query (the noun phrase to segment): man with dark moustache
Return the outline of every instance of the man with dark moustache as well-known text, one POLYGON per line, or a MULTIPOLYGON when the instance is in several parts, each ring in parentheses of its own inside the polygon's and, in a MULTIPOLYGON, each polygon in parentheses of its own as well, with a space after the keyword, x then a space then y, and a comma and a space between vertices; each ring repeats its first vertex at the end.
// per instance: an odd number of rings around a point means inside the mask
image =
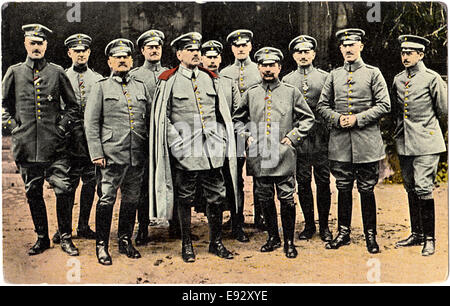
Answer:
POLYGON ((148 89, 143 82, 130 76, 129 72, 133 64, 132 53, 134 46, 132 42, 126 39, 120 38, 112 41, 105 47, 105 53, 108 58, 108 64, 111 69, 111 75, 97 82, 94 86, 89 97, 85 113, 85 127, 91 161, 101 170, 101 196, 96 208, 96 253, 99 263, 103 265, 112 265, 112 260, 108 251, 109 239, 113 210, 119 187, 121 190, 121 198, 118 229, 119 253, 125 254, 130 258, 136 259, 141 257, 140 253, 134 247, 131 240, 135 223, 137 206, 139 201, 142 180, 147 152, 148 116, 151 99, 148 89))
POLYGON ((314 200, 311 187, 312 173, 312 168, 314 171, 314 179, 316 186, 316 198, 319 220, 319 232, 321 239, 325 242, 332 241, 332 236, 328 224, 328 219, 331 202, 330 179, 330 171, 328 157, 328 142, 329 134, 326 126, 320 116, 318 116, 316 108, 323 85, 328 75, 328 73, 313 66, 313 61, 316 55, 317 40, 309 35, 300 35, 293 39, 289 45, 289 49, 298 66, 297 70, 293 71, 284 77, 282 81, 297 87, 302 93, 306 101, 315 115, 315 123, 305 139, 297 148, 297 170, 296 177, 298 189, 298 194, 300 205, 302 209, 305 221, 305 228, 299 235, 299 240, 304 240, 311 239, 316 231, 314 216, 314 200))
MULTIPOLYGON (((233 186, 229 173, 225 172, 225 182, 227 193, 228 206, 230 210, 232 230, 232 235, 237 241, 245 243, 249 242, 249 239, 243 228, 243 207, 239 206, 237 211, 233 208, 237 207, 234 202, 233 186)), ((223 46, 219 41, 211 40, 204 43, 201 48, 202 58, 202 66, 217 74, 222 60, 221 53, 222 55, 223 46)), ((240 104, 241 98, 238 87, 234 80, 228 77, 220 76, 219 82, 225 94, 231 115, 236 108, 240 104)), ((243 204, 242 201, 238 201, 238 205, 243 204)))
POLYGON ((239 137, 245 139, 248 145, 247 158, 247 173, 252 176, 255 187, 254 197, 261 204, 268 233, 268 240, 261 248, 261 252, 270 252, 281 246, 281 242, 278 229, 277 214, 274 198, 276 192, 280 205, 284 244, 284 251, 287 258, 294 258, 298 255, 294 243, 294 238, 296 207, 294 199, 296 164, 296 146, 307 136, 307 132, 314 125, 314 115, 298 89, 290 84, 280 82, 278 77, 281 69, 282 52, 278 49, 270 47, 265 47, 254 53, 262 79, 262 82, 249 88, 242 97, 242 101, 233 116, 239 137))
POLYGON ((45 56, 48 42, 47 35, 53 32, 41 24, 29 24, 22 27, 25 34, 24 44, 27 52, 26 61, 9 67, 3 79, 2 88, 3 93, 2 102, 3 111, 2 116, 2 122, 3 128, 11 132, 13 145, 12 149, 15 161, 18 167, 25 186, 26 195, 38 240, 29 250, 27 254, 32 255, 40 254, 50 247, 50 240, 48 234, 48 222, 45 202, 43 196, 43 184, 46 179, 55 193, 58 225, 58 230, 61 235, 61 249, 73 257, 80 253, 72 242, 72 194, 69 176, 70 162, 67 150, 67 139, 74 123, 78 118, 79 113, 75 95, 69 80, 62 67, 46 61, 45 56), (65 105, 65 109, 62 108, 61 99, 65 105))
MULTIPOLYGON (((250 87, 261 82, 261 77, 256 63, 253 62, 250 57, 250 53, 252 49, 253 32, 246 29, 239 29, 230 33, 227 37, 227 42, 231 44, 231 48, 235 59, 234 63, 224 68, 219 74, 223 77, 228 77, 232 79, 238 84, 238 88, 241 95, 250 87)), ((239 189, 242 212, 238 212, 243 224, 244 222, 244 217, 243 213, 244 209, 244 201, 245 197, 244 192, 244 181, 242 171, 245 163, 244 150, 245 144, 240 142, 238 137, 236 137, 237 145, 237 151, 239 189)), ((261 230, 265 230, 262 210, 256 199, 254 199, 254 226, 261 230)))
POLYGON ((226 259, 233 259, 233 254, 222 244, 222 211, 226 194, 223 171, 224 165, 228 166, 235 192, 237 186, 234 133, 229 108, 216 74, 200 66, 201 61, 200 50, 202 35, 196 32, 189 32, 178 37, 170 43, 175 49, 180 65, 161 74, 160 84, 155 94, 155 101, 152 107, 150 130, 150 208, 156 210, 158 217, 171 219, 173 215, 174 198, 181 228, 182 244, 182 259, 186 262, 195 262, 195 256, 191 236, 191 208, 195 203, 197 193, 200 188, 206 203, 206 213, 210 230, 209 252, 226 259), (228 157, 228 165, 224 162, 228 157))
MULTIPOLYGON (((152 29, 141 34, 137 40, 138 47, 145 59, 144 64, 141 66, 131 70, 130 75, 143 81, 146 85, 149 91, 150 96, 152 99, 156 89, 159 77, 161 73, 167 70, 167 68, 161 66, 162 48, 165 37, 164 33, 158 30, 152 29)), ((137 211, 138 222, 139 224, 135 241, 137 246, 148 244, 149 240, 148 227, 150 223, 149 211, 148 188, 148 166, 145 165, 141 194, 137 211)))
MULTIPOLYGON (((77 238, 95 239, 95 233, 89 226, 89 220, 95 194, 97 183, 96 169, 90 160, 89 153, 84 128, 84 114, 87 98, 94 83, 103 77, 88 67, 88 62, 91 52, 90 46, 92 42, 92 38, 85 34, 80 33, 69 36, 64 43, 68 50, 67 54, 72 59, 72 66, 65 71, 73 87, 77 100, 80 117, 80 120, 76 122, 70 136, 69 147, 70 160, 71 164, 70 175, 73 191, 73 202, 75 199, 75 193, 81 178, 82 184, 80 195, 80 205, 77 232, 77 238)), ((57 230, 52 239, 53 243, 60 243, 60 235, 57 230)))
POLYGON ((401 58, 405 69, 394 78, 392 90, 392 97, 393 103, 392 112, 396 121, 395 139, 401 167, 405 190, 407 191, 411 226, 411 235, 407 238, 396 243, 397 247, 415 246, 423 244, 422 255, 429 256, 435 254, 435 206, 432 194, 441 153, 446 151, 445 141, 440 125, 446 130, 448 117, 447 92, 446 84, 439 74, 427 68, 423 62, 425 49, 431 41, 422 37, 413 35, 401 35, 398 39, 401 45, 401 58))
POLYGON ((379 161, 385 157, 385 149, 378 122, 381 117, 390 111, 390 101, 386 83, 379 69, 364 63, 361 57, 363 47, 362 38, 366 33, 360 29, 345 29, 337 32, 336 36, 340 43, 340 50, 344 59, 344 65, 332 71, 326 80, 317 107, 317 112, 330 127, 329 150, 329 156, 331 172, 336 179, 336 186, 338 190, 338 236, 326 245, 326 249, 335 249, 350 243, 352 204, 352 191, 355 179, 360 195, 363 225, 368 253, 379 253, 379 247, 376 241, 376 206, 374 188, 379 179, 379 161))

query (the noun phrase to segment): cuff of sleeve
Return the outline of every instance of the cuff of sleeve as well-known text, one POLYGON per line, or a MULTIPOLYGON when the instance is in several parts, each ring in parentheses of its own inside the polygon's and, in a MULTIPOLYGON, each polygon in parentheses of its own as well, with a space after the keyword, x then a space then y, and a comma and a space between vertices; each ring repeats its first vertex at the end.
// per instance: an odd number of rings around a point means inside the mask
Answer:
POLYGON ((9 119, 3 124, 3 128, 10 131, 11 132, 16 126, 17 128, 17 124, 15 120, 16 119, 9 119))
POLYGON ((341 115, 342 114, 336 113, 338 112, 333 112, 330 117, 330 124, 332 124, 334 126, 339 128, 340 126, 339 120, 341 115))
POLYGON ((355 115, 356 117, 356 126, 361 127, 365 126, 366 124, 367 119, 366 118, 366 114, 362 113, 360 113, 355 115))
POLYGON ((291 140, 293 146, 295 146, 299 144, 302 140, 302 139, 299 134, 295 131, 291 131, 285 136, 291 140))

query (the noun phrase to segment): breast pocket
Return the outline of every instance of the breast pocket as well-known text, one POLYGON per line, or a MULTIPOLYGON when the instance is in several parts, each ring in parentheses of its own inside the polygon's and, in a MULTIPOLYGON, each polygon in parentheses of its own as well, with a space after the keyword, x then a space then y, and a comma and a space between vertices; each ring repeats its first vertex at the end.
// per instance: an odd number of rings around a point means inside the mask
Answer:
POLYGON ((117 112, 117 105, 119 101, 119 96, 117 95, 113 95, 109 94, 111 95, 105 95, 104 100, 104 109, 105 113, 117 112))

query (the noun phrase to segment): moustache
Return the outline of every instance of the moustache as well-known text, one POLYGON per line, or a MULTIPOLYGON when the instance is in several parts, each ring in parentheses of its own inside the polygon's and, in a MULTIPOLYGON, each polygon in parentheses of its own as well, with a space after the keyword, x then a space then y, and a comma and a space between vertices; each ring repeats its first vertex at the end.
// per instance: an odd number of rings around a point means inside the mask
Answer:
POLYGON ((154 53, 149 54, 152 56, 157 56, 160 54, 156 52, 154 53))
POLYGON ((37 53, 40 54, 41 53, 40 50, 36 50, 38 49, 34 50, 33 49, 33 53, 37 53))
POLYGON ((353 55, 353 53, 351 52, 347 52, 346 55, 353 55))
POLYGON ((125 67, 127 67, 129 66, 125 63, 119 63, 119 67, 123 67, 121 66, 125 67))

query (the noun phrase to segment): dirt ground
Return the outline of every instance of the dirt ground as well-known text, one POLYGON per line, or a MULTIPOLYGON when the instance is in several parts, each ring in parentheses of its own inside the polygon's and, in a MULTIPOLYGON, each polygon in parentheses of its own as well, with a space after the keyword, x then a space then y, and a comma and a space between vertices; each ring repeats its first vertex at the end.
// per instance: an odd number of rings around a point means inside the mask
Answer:
MULTIPOLYGON (((113 261, 112 267, 98 264, 95 254, 95 240, 77 239, 75 230, 77 222, 79 205, 77 200, 74 209, 74 242, 80 250, 80 257, 71 257, 62 252, 59 245, 52 245, 50 249, 37 256, 28 256, 27 252, 36 239, 28 207, 22 186, 3 187, 3 282, 16 284, 219 284, 365 284, 377 282, 386 283, 440 283, 448 278, 448 185, 437 188, 434 193, 436 201, 436 228, 437 252, 431 257, 422 257, 420 246, 400 249, 395 249, 395 242, 409 235, 409 219, 407 197, 401 185, 378 185, 376 189, 378 232, 377 239, 382 253, 372 255, 367 252, 363 234, 358 192, 354 190, 354 203, 352 223, 352 243, 337 250, 326 250, 318 235, 307 241, 295 241, 299 254, 296 259, 287 259, 281 248, 271 253, 260 253, 259 249, 266 239, 266 234, 247 225, 253 221, 253 209, 250 180, 246 184, 246 229, 252 242, 244 244, 231 239, 229 231, 225 231, 224 243, 235 255, 234 260, 225 260, 208 253, 208 228, 205 216, 193 212, 193 232, 201 238, 194 243, 197 259, 195 263, 184 263, 181 258, 181 240, 169 239, 167 228, 150 228, 152 242, 139 249, 143 258, 134 261, 118 253, 117 234, 118 202, 115 207, 111 236, 110 251, 113 261)), ((44 188, 51 236, 56 229, 55 199, 51 189, 44 188)), ((332 202, 330 218, 330 227, 335 235, 337 222, 336 191, 332 182, 332 202)), ((297 212, 296 237, 305 224, 299 206, 297 212)), ((91 216, 91 227, 94 228, 94 207, 91 216)), ((228 219, 227 211, 224 220, 228 219)))

